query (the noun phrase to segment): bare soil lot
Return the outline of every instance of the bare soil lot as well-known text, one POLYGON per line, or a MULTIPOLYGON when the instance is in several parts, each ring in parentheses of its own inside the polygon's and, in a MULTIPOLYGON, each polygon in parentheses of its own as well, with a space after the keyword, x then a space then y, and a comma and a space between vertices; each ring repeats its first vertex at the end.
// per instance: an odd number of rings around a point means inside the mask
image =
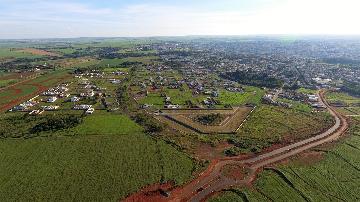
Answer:
POLYGON ((237 107, 232 109, 219 109, 221 110, 213 109, 194 109, 186 110, 188 109, 172 110, 170 109, 162 110, 162 113, 159 117, 159 119, 168 124, 173 128, 185 132, 195 132, 205 134, 217 133, 224 134, 228 134, 235 133, 244 121, 253 108, 249 107, 237 107), (192 117, 199 115, 213 114, 212 113, 220 114, 225 117, 221 123, 217 125, 204 125, 199 122, 195 121, 192 117))
POLYGON ((26 53, 30 53, 34 55, 45 56, 51 56, 55 57, 60 56, 60 55, 56 53, 50 52, 43 50, 32 48, 27 48, 19 50, 19 51, 26 53))

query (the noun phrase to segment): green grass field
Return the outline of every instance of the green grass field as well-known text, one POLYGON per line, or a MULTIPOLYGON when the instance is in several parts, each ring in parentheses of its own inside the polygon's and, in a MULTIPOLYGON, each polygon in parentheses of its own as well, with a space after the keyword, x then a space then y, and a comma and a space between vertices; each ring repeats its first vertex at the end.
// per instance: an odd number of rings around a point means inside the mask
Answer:
POLYGON ((231 92, 225 90, 221 90, 220 92, 219 99, 223 105, 229 104, 232 105, 237 105, 252 104, 256 104, 256 105, 260 104, 261 100, 261 99, 264 95, 264 91, 259 88, 255 87, 245 87, 245 93, 231 92))
POLYGON ((360 188, 359 186, 360 170, 360 128, 357 121, 351 131, 352 136, 342 141, 332 149, 319 149, 323 153, 323 160, 308 165, 300 161, 294 160, 288 165, 279 166, 276 170, 266 170, 260 174, 252 189, 230 191, 224 192, 221 196, 213 198, 209 201, 215 202, 230 201, 358 201, 360 188))
POLYGON ((160 108, 162 108, 164 104, 164 99, 165 98, 161 97, 160 93, 150 93, 150 94, 139 101, 140 104, 150 104, 156 106, 160 108))

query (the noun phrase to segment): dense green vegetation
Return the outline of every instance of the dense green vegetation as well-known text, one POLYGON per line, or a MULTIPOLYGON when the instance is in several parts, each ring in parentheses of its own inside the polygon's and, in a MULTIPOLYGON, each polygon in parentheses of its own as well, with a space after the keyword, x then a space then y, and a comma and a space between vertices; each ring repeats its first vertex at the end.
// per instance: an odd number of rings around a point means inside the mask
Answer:
POLYGON ((271 77, 264 73, 248 72, 237 71, 235 72, 229 72, 221 75, 222 77, 247 85, 263 87, 275 88, 280 87, 284 84, 283 83, 282 81, 275 78, 271 77))
POLYGON ((54 132, 71 128, 81 123, 82 119, 81 116, 60 114, 56 115, 50 114, 42 116, 31 116, 27 114, 8 114, 6 115, 2 115, 0 121, 0 138, 18 138, 23 137, 28 138, 37 136, 42 135, 53 135, 54 132), (47 134, 41 133, 43 132, 50 132, 47 134))
POLYGON ((111 114, 101 114, 98 113, 91 116, 88 116, 84 118, 83 124, 76 127, 71 130, 73 134, 80 135, 97 135, 102 134, 111 135, 130 134, 142 132, 142 128, 136 124, 127 117, 123 115, 111 114))
POLYGON ((222 118, 220 114, 218 113, 214 113, 206 115, 201 115, 197 117, 197 121, 201 123, 201 124, 208 125, 212 125, 220 123, 222 120, 222 118))
POLYGON ((357 96, 359 96, 360 98, 360 84, 353 82, 345 81, 343 86, 342 89, 343 91, 347 92, 352 95, 357 96))
POLYGON ((170 180, 174 180, 178 185, 190 179, 194 164, 192 160, 182 153, 162 142, 157 142, 142 134, 129 134, 127 135, 81 136, 74 137, 40 138, 25 140, 17 139, 0 140, 0 201, 116 201, 149 184, 170 180))
POLYGON ((135 122, 139 124, 145 128, 145 132, 150 134, 155 133, 161 132, 163 129, 163 125, 162 125, 151 116, 147 114, 143 113, 137 113, 133 118, 135 122))
POLYGON ((74 115, 68 115, 66 116, 62 115, 58 116, 60 115, 55 116, 51 115, 51 116, 40 117, 44 120, 34 126, 30 131, 30 133, 37 133, 50 131, 54 132, 55 131, 62 130, 74 127, 78 125, 82 122, 82 118, 78 116, 74 115))
MULTIPOLYGON (((313 149, 323 155, 323 160, 314 163, 310 163, 310 165, 304 164, 304 160, 299 161, 295 160, 288 165, 283 165, 275 169, 269 169, 261 173, 252 190, 238 190, 228 191, 219 197, 209 200, 214 202, 227 201, 359 201, 358 194, 360 190, 359 183, 360 171, 360 129, 359 122, 355 122, 349 133, 353 135, 344 140, 332 149, 327 148, 323 149, 313 149)), ((311 162, 314 159, 306 159, 311 162)))

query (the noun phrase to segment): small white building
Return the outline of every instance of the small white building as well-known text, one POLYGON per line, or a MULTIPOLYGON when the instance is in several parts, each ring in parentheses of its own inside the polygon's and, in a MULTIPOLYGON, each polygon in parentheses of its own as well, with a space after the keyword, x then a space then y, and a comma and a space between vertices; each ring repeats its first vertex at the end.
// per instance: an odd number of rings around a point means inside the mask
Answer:
POLYGON ((308 98, 310 102, 318 102, 319 98, 317 95, 308 95, 308 98))
POLYGON ((88 114, 93 114, 95 110, 94 108, 90 108, 86 110, 85 113, 88 114))
POLYGON ((49 103, 53 103, 59 98, 55 97, 49 97, 47 101, 49 103))
POLYGON ((75 96, 71 98, 71 102, 76 102, 80 101, 80 98, 75 96))

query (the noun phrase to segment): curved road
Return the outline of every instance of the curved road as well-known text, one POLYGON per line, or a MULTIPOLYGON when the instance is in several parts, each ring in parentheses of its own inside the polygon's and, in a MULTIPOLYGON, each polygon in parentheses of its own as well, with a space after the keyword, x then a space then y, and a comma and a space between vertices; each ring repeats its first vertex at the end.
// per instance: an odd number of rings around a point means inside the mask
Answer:
POLYGON ((194 202, 202 201, 214 193, 233 186, 242 186, 248 184, 255 178, 257 170, 262 167, 282 160, 300 153, 304 151, 320 145, 337 139, 347 130, 348 126, 347 120, 333 109, 324 99, 324 90, 319 93, 322 102, 326 107, 335 120, 335 124, 326 131, 318 135, 281 148, 272 151, 267 153, 256 156, 252 158, 242 160, 235 157, 221 160, 212 165, 201 175, 196 179, 181 188, 175 189, 167 201, 196 201, 194 202), (243 179, 237 179, 229 178, 223 175, 222 171, 225 166, 239 166, 248 171, 243 179))

